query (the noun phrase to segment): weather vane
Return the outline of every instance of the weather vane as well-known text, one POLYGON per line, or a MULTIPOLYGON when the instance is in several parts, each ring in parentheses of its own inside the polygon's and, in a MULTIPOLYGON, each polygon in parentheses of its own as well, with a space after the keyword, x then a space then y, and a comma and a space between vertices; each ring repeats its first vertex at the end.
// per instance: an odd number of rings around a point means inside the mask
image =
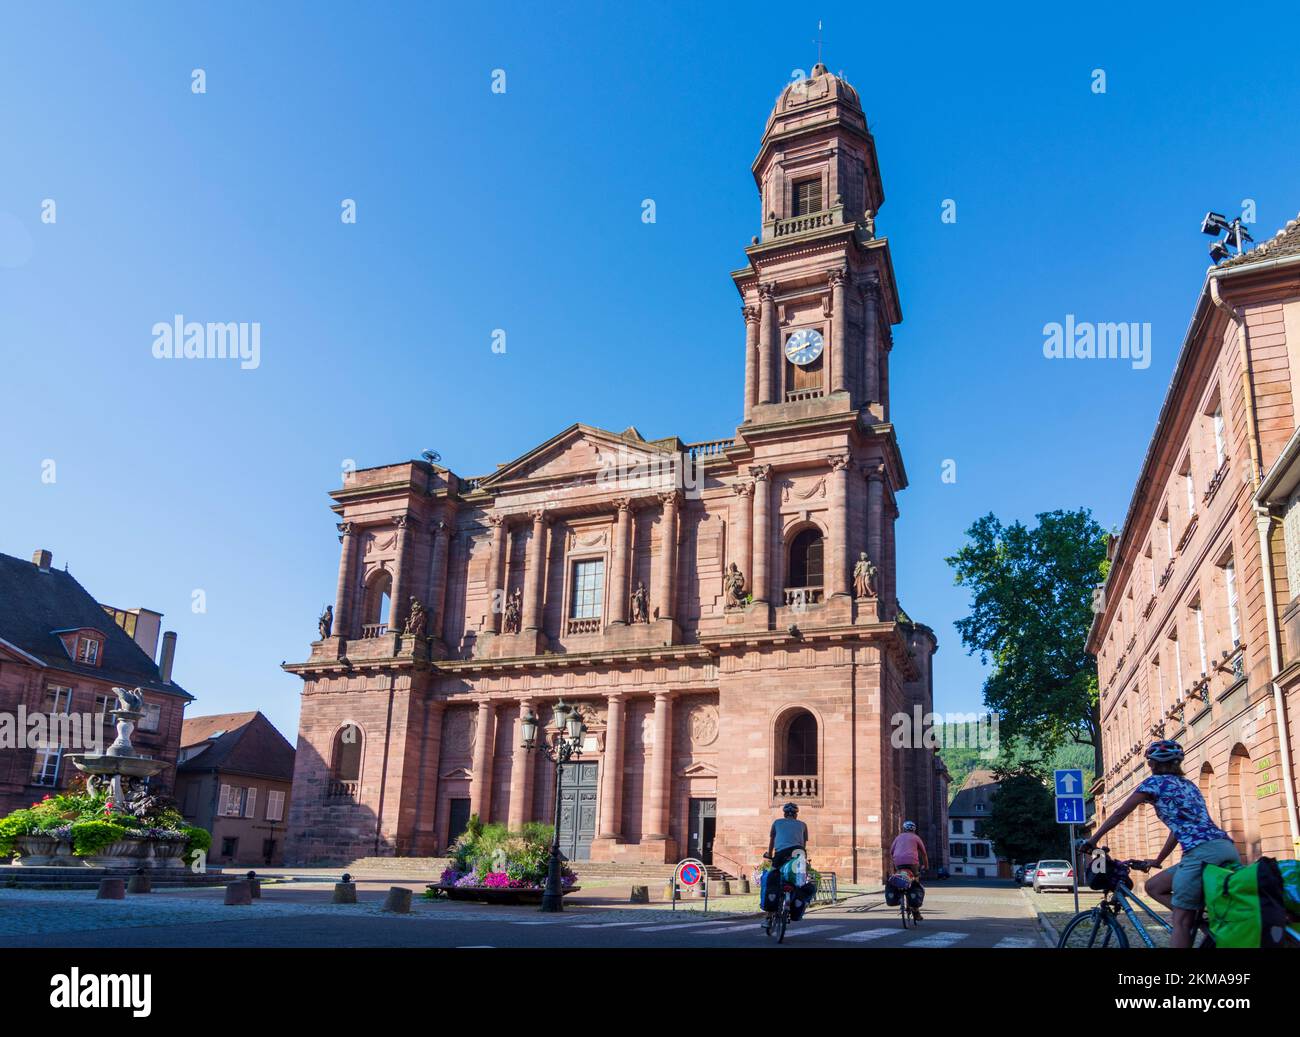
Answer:
POLYGON ((822 64, 822 43, 823 45, 822 33, 823 25, 821 19, 818 22, 818 36, 813 42, 817 44, 818 51, 817 64, 822 64))

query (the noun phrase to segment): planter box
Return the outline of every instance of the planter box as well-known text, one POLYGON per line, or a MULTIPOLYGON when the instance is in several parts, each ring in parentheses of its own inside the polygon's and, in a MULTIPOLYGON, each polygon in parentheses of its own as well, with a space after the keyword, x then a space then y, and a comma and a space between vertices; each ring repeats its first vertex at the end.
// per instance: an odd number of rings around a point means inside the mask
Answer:
POLYGON ((72 843, 44 835, 29 835, 15 838, 16 865, 28 867, 98 867, 120 871, 133 871, 137 868, 183 870, 185 866, 182 860, 185 844, 185 840, 163 840, 128 837, 102 848, 96 855, 74 856, 72 843))
MULTIPOLYGON (((461 887, 439 884, 428 884, 427 889, 442 891, 450 900, 474 901, 498 904, 540 904, 544 893, 543 889, 518 889, 483 887, 461 887)), ((562 893, 566 895, 579 890, 580 886, 574 885, 563 889, 562 893)))
POLYGON ((15 864, 19 866, 66 866, 79 867, 84 865, 80 859, 73 856, 71 843, 49 835, 27 835, 16 837, 14 841, 15 864))

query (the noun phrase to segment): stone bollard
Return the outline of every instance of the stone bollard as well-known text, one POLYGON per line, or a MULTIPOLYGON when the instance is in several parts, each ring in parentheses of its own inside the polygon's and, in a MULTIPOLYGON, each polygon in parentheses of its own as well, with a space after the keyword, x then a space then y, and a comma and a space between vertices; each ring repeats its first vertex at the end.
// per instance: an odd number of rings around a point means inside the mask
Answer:
POLYGON ((102 878, 99 884, 96 899, 125 899, 125 881, 121 878, 102 878))
POLYGON ((151 893, 151 879, 144 869, 140 867, 131 877, 127 886, 127 891, 132 894, 144 894, 151 893))
POLYGON ((630 903, 649 903, 649 887, 642 885, 635 885, 631 887, 630 903))
POLYGON ((260 886, 260 880, 256 875, 255 871, 250 870, 246 876, 246 880, 249 884, 251 897, 254 899, 261 899, 260 886))
POLYGON ((252 898, 249 883, 245 880, 239 880, 230 883, 226 886, 224 904, 228 906, 236 906, 251 905, 252 898))
POLYGON ((412 898, 412 891, 407 888, 395 886, 390 888, 384 903, 382 910, 386 912, 400 913, 405 914, 410 913, 412 898))
POLYGON ((716 881, 717 891, 715 895, 727 896, 731 894, 731 885, 729 880, 725 879, 721 879, 716 881))
POLYGON ((332 900, 333 904, 353 904, 357 903, 355 883, 348 881, 342 881, 335 884, 332 900))

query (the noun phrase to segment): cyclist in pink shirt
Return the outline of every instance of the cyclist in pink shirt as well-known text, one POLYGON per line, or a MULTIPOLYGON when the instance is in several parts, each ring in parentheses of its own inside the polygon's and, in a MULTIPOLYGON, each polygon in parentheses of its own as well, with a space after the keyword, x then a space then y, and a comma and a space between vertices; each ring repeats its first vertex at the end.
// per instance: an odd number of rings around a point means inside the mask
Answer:
MULTIPOLYGON (((916 824, 911 821, 904 821, 903 830, 894 840, 891 847, 892 862, 895 868, 910 868, 914 878, 914 888, 920 891, 923 898, 923 888, 919 880, 920 869, 928 867, 928 858, 924 842, 916 833, 916 824)), ((919 908, 915 913, 916 919, 921 920, 919 908)))

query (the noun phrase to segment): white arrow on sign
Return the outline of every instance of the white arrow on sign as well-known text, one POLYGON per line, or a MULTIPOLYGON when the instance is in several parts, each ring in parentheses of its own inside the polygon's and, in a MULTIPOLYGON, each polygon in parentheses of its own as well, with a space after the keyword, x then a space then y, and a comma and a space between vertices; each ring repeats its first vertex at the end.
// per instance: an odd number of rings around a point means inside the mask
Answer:
POLYGON ((1060 779, 1059 783, 1063 789, 1065 795, 1070 795, 1074 794, 1074 788, 1076 780, 1073 774, 1068 772, 1060 779))

